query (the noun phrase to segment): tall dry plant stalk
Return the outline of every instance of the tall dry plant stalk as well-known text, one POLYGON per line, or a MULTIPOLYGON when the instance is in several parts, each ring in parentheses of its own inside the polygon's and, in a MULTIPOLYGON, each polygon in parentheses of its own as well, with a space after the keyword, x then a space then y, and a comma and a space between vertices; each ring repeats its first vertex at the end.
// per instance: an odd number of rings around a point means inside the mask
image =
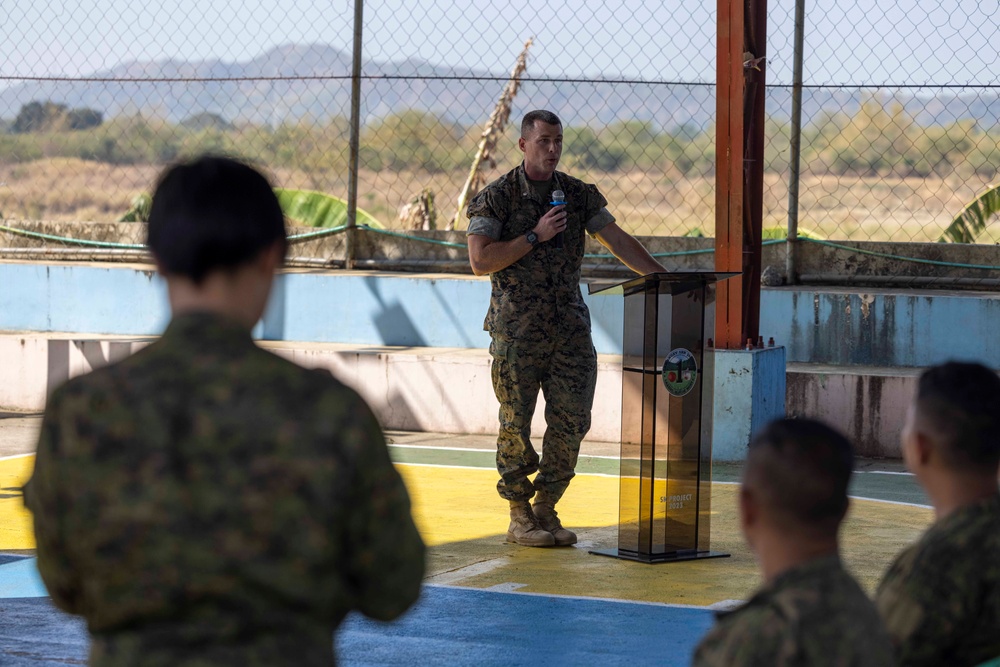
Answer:
POLYGON ((533 41, 533 37, 527 40, 508 81, 485 127, 466 182, 458 198, 458 207, 454 217, 447 226, 447 230, 453 230, 466 207, 469 198, 475 195, 485 183, 485 178, 482 173, 482 166, 484 162, 489 164, 490 168, 495 168, 496 164, 493 155, 497 143, 505 128, 510 116, 512 102, 520 86, 520 79, 526 68, 528 51, 533 41))

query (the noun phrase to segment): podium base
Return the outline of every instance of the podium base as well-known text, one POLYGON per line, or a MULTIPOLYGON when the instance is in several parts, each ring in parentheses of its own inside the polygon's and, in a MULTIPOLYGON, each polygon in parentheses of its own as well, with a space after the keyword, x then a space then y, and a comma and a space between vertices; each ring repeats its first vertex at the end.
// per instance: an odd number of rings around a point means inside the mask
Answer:
POLYGON ((607 549, 603 550, 589 550, 590 554, 621 559, 650 564, 668 563, 702 559, 730 557, 730 554, 720 552, 687 550, 654 555, 623 551, 616 549, 607 549))

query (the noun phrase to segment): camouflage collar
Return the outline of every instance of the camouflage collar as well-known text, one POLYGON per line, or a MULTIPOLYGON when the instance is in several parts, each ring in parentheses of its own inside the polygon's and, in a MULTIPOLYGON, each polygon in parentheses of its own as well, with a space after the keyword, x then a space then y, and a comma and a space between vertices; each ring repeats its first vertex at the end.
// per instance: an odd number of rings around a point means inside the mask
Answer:
POLYGON ((196 311, 177 314, 171 320, 163 334, 164 338, 179 339, 196 339, 200 341, 216 341, 228 345, 243 342, 252 342, 251 332, 239 323, 231 319, 216 313, 208 311, 196 311))
POLYGON ((793 588, 801 582, 824 578, 828 573, 843 571, 843 567, 839 553, 832 553, 789 568, 764 585, 744 604, 732 610, 716 612, 716 617, 721 618, 739 612, 749 606, 771 598, 787 588, 793 588))
MULTIPOLYGON (((521 199, 530 199, 542 204, 546 205, 550 203, 543 200, 538 196, 534 187, 532 187, 527 178, 526 172, 523 161, 515 170, 515 174, 521 194, 521 199)), ((552 191, 564 189, 560 176, 560 172, 554 171, 552 176, 553 182, 552 191)))

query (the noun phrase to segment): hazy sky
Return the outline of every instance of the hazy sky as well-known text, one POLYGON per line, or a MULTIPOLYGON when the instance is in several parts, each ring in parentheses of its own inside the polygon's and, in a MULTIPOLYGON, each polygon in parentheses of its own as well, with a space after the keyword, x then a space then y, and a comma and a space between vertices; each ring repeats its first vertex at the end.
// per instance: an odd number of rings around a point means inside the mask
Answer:
MULTIPOLYGON (((536 36, 528 75, 551 77, 597 75, 691 81, 715 80, 715 2, 711 0, 535 0, 370 0, 365 7, 365 56, 377 60, 424 59, 436 64, 473 67, 506 73, 527 36, 536 36)), ((219 58, 228 62, 249 60, 274 46, 291 43, 322 43, 351 51, 354 0, 264 2, 255 0, 176 0, 166 3, 129 0, 0 0, 0 76, 86 75, 132 60, 219 58)), ((1000 51, 995 42, 1000 22, 1000 0, 806 0, 805 76, 808 84, 1000 84, 1000 51)), ((793 0, 771 0, 769 12, 770 84, 791 82, 793 0)), ((0 88, 16 82, 0 81, 0 88)))

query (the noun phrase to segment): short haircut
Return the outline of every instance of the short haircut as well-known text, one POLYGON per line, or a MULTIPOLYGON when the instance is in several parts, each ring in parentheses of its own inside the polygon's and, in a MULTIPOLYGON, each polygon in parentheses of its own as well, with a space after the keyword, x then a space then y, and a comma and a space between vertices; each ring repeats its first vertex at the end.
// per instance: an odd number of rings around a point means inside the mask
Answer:
POLYGON ((762 500, 769 517, 781 524, 802 532, 835 537, 849 506, 847 491, 854 464, 853 448, 846 437, 826 424, 810 419, 781 419, 770 423, 755 435, 749 446, 744 481, 762 500))
POLYGON ((522 137, 526 137, 533 130, 536 121, 540 121, 547 124, 563 126, 561 121, 557 115, 552 112, 545 110, 534 110, 529 112, 523 117, 520 131, 522 137))
POLYGON ((978 363, 952 361, 929 368, 920 376, 914 408, 922 426, 933 432, 944 462, 952 469, 995 474, 1000 463, 1000 379, 995 372, 978 363))
POLYGON ((284 217, 269 180, 252 166, 235 159, 218 156, 203 156, 170 167, 161 174, 153 196, 149 218, 147 244, 166 274, 186 277, 198 284, 213 270, 235 268, 254 259, 277 241, 287 248, 284 217))

